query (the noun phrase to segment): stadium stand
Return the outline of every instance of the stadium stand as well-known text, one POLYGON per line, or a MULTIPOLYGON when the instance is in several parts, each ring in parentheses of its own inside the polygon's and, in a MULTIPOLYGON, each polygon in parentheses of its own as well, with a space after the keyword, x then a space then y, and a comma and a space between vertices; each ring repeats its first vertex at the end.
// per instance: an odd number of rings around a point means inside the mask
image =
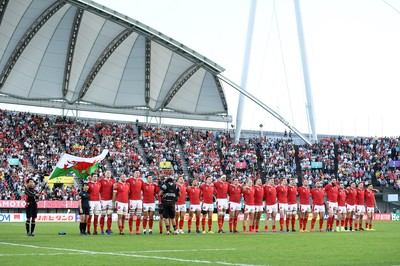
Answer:
MULTIPOLYGON (((185 174, 187 179, 196 178, 203 180, 207 174, 215 178, 222 172, 229 178, 237 174, 241 179, 274 176, 279 177, 290 175, 298 179, 307 178, 311 184, 320 179, 326 184, 333 175, 346 185, 353 181, 357 183, 364 181, 371 182, 379 188, 387 187, 399 190, 400 180, 399 168, 389 166, 389 161, 400 161, 400 138, 361 137, 353 138, 338 136, 326 137, 312 145, 295 145, 291 136, 281 137, 247 138, 235 144, 228 131, 216 131, 191 128, 180 128, 160 127, 136 124, 78 120, 74 118, 58 116, 50 116, 0 110, 0 199, 20 199, 24 188, 24 181, 29 177, 33 177, 39 185, 43 183, 44 177, 50 174, 61 155, 65 152, 78 156, 91 157, 98 155, 105 148, 109 149, 109 155, 100 168, 100 174, 106 167, 111 168, 115 177, 122 173, 131 174, 136 169, 142 170, 143 175, 150 174, 156 175, 163 174, 185 174)), ((78 189, 73 186, 56 187, 43 191, 41 199, 58 200, 76 199, 78 189)))

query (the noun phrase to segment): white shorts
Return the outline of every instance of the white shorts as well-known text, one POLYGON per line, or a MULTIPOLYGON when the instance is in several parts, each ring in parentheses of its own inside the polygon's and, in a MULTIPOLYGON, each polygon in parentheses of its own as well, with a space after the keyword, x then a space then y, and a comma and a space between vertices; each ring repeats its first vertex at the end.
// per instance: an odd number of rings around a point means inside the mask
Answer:
POLYGON ((367 207, 367 213, 372 213, 373 214, 375 210, 374 207, 367 207))
POLYGON ((241 204, 239 203, 233 202, 231 202, 229 203, 230 211, 240 211, 241 209, 241 204))
POLYGON ((226 199, 217 199, 216 201, 217 205, 217 209, 220 210, 224 209, 224 210, 228 209, 228 200, 226 199))
POLYGON ((323 205, 314 205, 313 208, 313 212, 319 212, 317 213, 321 212, 325 212, 325 206, 323 205))
POLYGON ((214 209, 214 204, 212 204, 202 203, 202 210, 205 211, 213 211, 214 209))
POLYGON ((143 203, 142 200, 129 200, 129 208, 132 210, 142 210, 143 206, 142 207, 143 203))
POLYGON ((90 215, 96 214, 94 215, 100 215, 101 213, 101 205, 100 201, 89 201, 90 211, 90 215))
POLYGON ((363 205, 356 205, 356 214, 359 215, 363 215, 365 212, 365 206, 363 205))
POLYGON ((143 211, 155 211, 155 203, 143 203, 143 211))
POLYGON ((189 208, 189 211, 192 212, 201 211, 201 207, 200 204, 191 204, 189 208))
POLYGON ((101 203, 102 215, 111 214, 113 213, 113 208, 114 208, 112 200, 102 200, 101 203))
POLYGON ((273 204, 275 205, 266 205, 266 213, 269 214, 273 213, 277 213, 278 209, 278 208, 277 204, 273 204))
POLYGON ((355 210, 355 205, 350 205, 346 204, 346 208, 348 213, 356 211, 355 210))
POLYGON ((338 213, 341 214, 346 214, 347 211, 345 206, 338 206, 338 213))
POLYGON ((175 205, 175 212, 186 212, 187 208, 186 210, 186 204, 181 204, 183 205, 175 205))
POLYGON ((101 202, 101 206, 102 210, 109 209, 109 208, 113 208, 113 204, 112 200, 106 200, 108 201, 102 200, 101 202))
POLYGON ((256 205, 254 206, 255 208, 255 212, 263 212, 264 207, 262 206, 264 205, 256 205))
POLYGON ((288 204, 286 203, 278 203, 278 205, 279 211, 283 211, 287 212, 288 210, 288 204))
POLYGON ((338 203, 336 202, 329 202, 328 200, 327 204, 328 202, 328 211, 331 213, 333 213, 337 211, 338 207, 338 203))
POLYGON ((289 204, 288 207, 288 211, 291 212, 297 212, 297 204, 289 204))
POLYGON ((311 212, 311 208, 309 204, 300 204, 300 212, 302 213, 311 212))
POLYGON ((253 205, 245 205, 244 208, 244 213, 254 213, 255 211, 255 206, 253 205))
POLYGON ((116 202, 116 207, 118 216, 119 215, 127 215, 128 213, 128 203, 116 202))

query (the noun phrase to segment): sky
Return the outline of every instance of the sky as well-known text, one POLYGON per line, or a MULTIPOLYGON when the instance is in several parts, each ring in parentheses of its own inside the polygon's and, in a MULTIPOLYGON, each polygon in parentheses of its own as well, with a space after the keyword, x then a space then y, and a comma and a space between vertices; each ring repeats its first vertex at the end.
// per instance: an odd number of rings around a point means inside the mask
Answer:
MULTIPOLYGON (((399 136, 400 127, 397 119, 400 90, 400 2, 395 0, 300 0, 303 28, 314 110, 315 122, 317 134, 347 135, 354 136, 399 136)), ((248 21, 251 1, 245 0, 96 0, 96 2, 115 10, 147 25, 167 35, 189 47, 225 68, 223 75, 241 86, 248 21)), ((294 5, 293 0, 258 0, 257 3, 247 82, 245 89, 281 115, 292 125, 302 132, 309 133, 310 127, 307 117, 306 100, 294 5)), ((286 127, 250 100, 245 100, 243 129, 259 129, 259 125, 263 123, 263 130, 283 131, 286 127)), ((228 98, 228 110, 235 126, 239 93, 225 83, 224 90, 228 98)))
MULTIPOLYGON (((300 0, 304 36, 312 95, 316 130, 317 134, 360 136, 399 136, 400 127, 397 116, 399 110, 400 62, 400 0, 300 0)), ((242 75, 250 6, 251 0, 96 0, 94 1, 141 22, 187 46, 225 68, 221 74, 241 86, 242 75)), ((258 0, 257 4, 247 80, 244 88, 282 116, 288 122, 306 135, 311 133, 310 126, 307 117, 306 98, 294 6, 293 0, 258 0)), ((285 131, 285 126, 252 101, 247 99, 244 106, 243 129, 259 130, 262 123, 264 131, 285 131)), ((233 118, 232 125, 235 126, 239 93, 228 85, 224 84, 224 90, 227 97, 229 115, 233 118)), ((207 126, 209 122, 199 123, 197 120, 196 125, 207 126)), ((164 123, 169 124, 166 118, 164 123)))

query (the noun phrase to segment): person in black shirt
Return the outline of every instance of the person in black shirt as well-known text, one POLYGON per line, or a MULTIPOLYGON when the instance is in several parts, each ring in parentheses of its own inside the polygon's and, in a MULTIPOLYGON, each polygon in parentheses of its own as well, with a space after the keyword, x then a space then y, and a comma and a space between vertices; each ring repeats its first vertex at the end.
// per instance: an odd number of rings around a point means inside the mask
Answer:
POLYGON ((26 228, 27 236, 34 236, 35 224, 35 219, 36 221, 38 211, 37 202, 39 198, 39 194, 35 189, 35 184, 33 179, 32 178, 28 178, 27 183, 26 190, 25 188, 26 200, 26 218, 27 216, 26 224, 26 228))
MULTIPOLYGON (((162 198, 159 193, 158 199, 158 203, 159 219, 159 228, 160 234, 163 234, 163 223, 164 225, 163 209, 162 198)), ((158 180, 158 186, 160 192, 161 190, 161 188, 167 178, 163 176, 161 176, 158 180)))
POLYGON ((175 215, 175 204, 177 200, 177 197, 180 196, 180 191, 177 185, 174 183, 172 178, 170 176, 161 187, 160 196, 162 197, 163 215, 165 221, 167 233, 169 236, 170 232, 170 225, 172 224, 174 230, 174 234, 177 234, 176 228, 175 215))
POLYGON ((88 182, 84 182, 82 191, 79 194, 79 204, 80 224, 80 235, 87 235, 86 231, 87 221, 88 218, 90 213, 89 196, 88 189, 89 189, 88 182))

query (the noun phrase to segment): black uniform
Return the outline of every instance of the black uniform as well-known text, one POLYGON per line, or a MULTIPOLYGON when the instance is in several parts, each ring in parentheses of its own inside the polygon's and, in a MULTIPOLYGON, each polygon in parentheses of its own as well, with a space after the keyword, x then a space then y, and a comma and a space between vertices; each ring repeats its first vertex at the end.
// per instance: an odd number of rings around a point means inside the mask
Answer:
POLYGON ((175 204, 180 191, 178 186, 177 185, 173 183, 172 178, 171 180, 167 180, 161 187, 161 191, 163 192, 162 197, 163 213, 163 217, 167 219, 169 218, 174 220, 175 216, 175 204))
POLYGON ((79 196, 81 200, 82 210, 79 210, 79 214, 88 215, 90 214, 89 196, 89 193, 83 190, 79 193, 79 196))
POLYGON ((36 195, 37 192, 32 188, 28 188, 28 186, 25 191, 26 196, 27 194, 26 203, 26 215, 27 219, 34 218, 36 219, 37 217, 37 208, 38 210, 37 203, 38 198, 36 195))
POLYGON ((28 236, 32 236, 34 235, 35 223, 35 219, 37 218, 38 208, 37 204, 38 198, 36 195, 37 193, 34 188, 32 188, 26 187, 25 191, 26 197, 27 195, 26 202, 26 219, 27 217, 26 224, 26 231, 28 236))
MULTIPOLYGON (((159 215, 163 215, 163 208, 162 199, 158 204, 158 209, 159 215)), ((161 188, 164 183, 160 181, 159 185, 158 186, 161 192, 161 188)))

